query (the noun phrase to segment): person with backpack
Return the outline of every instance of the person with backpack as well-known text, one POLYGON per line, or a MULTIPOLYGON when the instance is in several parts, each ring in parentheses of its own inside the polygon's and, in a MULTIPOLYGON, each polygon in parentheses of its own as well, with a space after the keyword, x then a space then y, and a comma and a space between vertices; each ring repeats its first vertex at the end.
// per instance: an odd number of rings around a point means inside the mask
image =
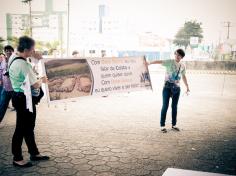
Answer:
POLYGON ((148 63, 147 62, 148 65, 155 64, 162 64, 166 69, 165 79, 164 86, 162 91, 162 95, 163 101, 161 112, 161 118, 160 122, 161 130, 164 133, 168 132, 165 126, 166 116, 169 104, 169 101, 171 97, 172 99, 172 106, 171 104, 172 110, 172 130, 176 131, 180 131, 180 129, 176 126, 177 122, 177 109, 180 93, 180 83, 181 75, 186 88, 186 92, 190 92, 186 76, 186 68, 184 64, 180 61, 185 57, 185 52, 181 49, 177 49, 175 52, 175 59, 173 60, 159 60, 148 63))
POLYGON ((34 56, 35 50, 34 51, 35 42, 32 38, 25 36, 19 38, 19 43, 17 49, 18 53, 16 57, 11 58, 9 65, 9 75, 12 85, 13 91, 12 101, 14 106, 16 110, 16 126, 12 141, 13 166, 24 167, 31 167, 32 163, 24 160, 22 153, 22 143, 24 138, 30 155, 30 160, 32 161, 49 160, 49 157, 41 155, 37 147, 34 134, 34 130, 36 118, 36 107, 35 103, 31 99, 31 108, 28 107, 28 98, 26 98, 27 92, 24 92, 23 86, 25 85, 25 80, 29 80, 28 81, 30 85, 33 89, 40 89, 42 83, 46 83, 47 81, 46 77, 40 78, 42 79, 37 79, 36 75, 33 70, 31 65, 25 60, 28 58, 34 56))

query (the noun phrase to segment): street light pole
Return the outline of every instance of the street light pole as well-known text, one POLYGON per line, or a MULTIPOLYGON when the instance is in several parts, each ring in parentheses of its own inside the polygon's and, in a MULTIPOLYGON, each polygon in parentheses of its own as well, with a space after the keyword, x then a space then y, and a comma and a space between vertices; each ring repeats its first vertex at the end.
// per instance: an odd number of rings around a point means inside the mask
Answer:
POLYGON ((231 22, 227 21, 228 22, 223 22, 227 25, 223 27, 227 27, 227 39, 229 39, 229 31, 231 26, 232 28, 231 22))
POLYGON ((31 12, 32 14, 31 9, 31 0, 29 2, 29 15, 30 29, 30 37, 32 37, 32 16, 31 12))
POLYGON ((69 41, 70 43, 69 37, 69 33, 70 27, 69 29, 70 23, 70 0, 68 0, 68 4, 67 15, 67 56, 69 56, 69 41))
POLYGON ((31 1, 33 0, 22 0, 22 2, 29 5, 29 34, 31 38, 32 36, 32 16, 31 5, 31 1))

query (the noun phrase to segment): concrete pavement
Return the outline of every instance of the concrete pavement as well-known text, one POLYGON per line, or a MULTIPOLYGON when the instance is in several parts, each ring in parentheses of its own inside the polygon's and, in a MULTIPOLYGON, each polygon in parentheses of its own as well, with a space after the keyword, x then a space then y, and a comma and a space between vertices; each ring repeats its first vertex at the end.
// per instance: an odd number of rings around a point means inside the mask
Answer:
MULTIPOLYGON (((161 107, 161 83, 163 79, 162 74, 151 74, 154 92, 147 91, 113 95, 106 98, 98 97, 84 97, 74 100, 53 103, 48 107, 46 103, 41 103, 38 108, 37 122, 35 131, 38 147, 42 154, 46 154, 51 157, 50 161, 44 162, 34 162, 35 166, 30 168, 22 169, 12 167, 11 141, 15 125, 15 112, 8 111, 4 121, 5 127, 0 130, 0 175, 51 175, 110 176, 114 175, 121 176, 141 175, 156 176, 161 176, 168 167, 228 174, 236 174, 236 120, 235 116, 236 112, 236 96, 234 88, 236 76, 234 75, 224 78, 219 75, 203 76, 205 75, 189 75, 189 79, 192 89, 192 93, 189 97, 185 96, 181 96, 178 115, 178 124, 182 132, 175 132, 170 129, 170 110, 167 117, 168 134, 161 133, 159 129, 159 119, 161 107), (223 95, 222 92, 222 81, 225 82, 223 95)), ((23 148, 25 159, 29 158, 25 144, 23 144, 23 148)))

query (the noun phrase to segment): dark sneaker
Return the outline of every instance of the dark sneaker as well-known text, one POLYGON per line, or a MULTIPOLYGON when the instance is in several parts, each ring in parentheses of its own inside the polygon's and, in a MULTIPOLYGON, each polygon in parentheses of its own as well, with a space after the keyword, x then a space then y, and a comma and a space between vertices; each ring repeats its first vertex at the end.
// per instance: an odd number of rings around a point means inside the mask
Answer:
POLYGON ((47 156, 37 155, 35 156, 31 156, 30 159, 32 161, 45 161, 50 159, 51 158, 47 156))
POLYGON ((172 126, 172 130, 176 131, 180 131, 180 129, 178 127, 174 126, 172 126))
POLYGON ((14 166, 24 168, 31 167, 34 165, 30 162, 26 162, 21 164, 19 162, 13 161, 13 164, 14 166))
POLYGON ((161 127, 161 132, 163 133, 167 133, 167 129, 165 127, 161 127))

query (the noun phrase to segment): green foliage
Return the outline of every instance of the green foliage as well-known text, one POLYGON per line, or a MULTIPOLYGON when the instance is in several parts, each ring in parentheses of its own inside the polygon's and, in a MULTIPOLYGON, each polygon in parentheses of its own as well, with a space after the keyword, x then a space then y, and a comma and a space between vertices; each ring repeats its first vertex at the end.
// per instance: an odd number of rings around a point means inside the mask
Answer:
POLYGON ((3 52, 4 47, 3 42, 5 41, 1 36, 0 39, 0 52, 3 52))
POLYGON ((36 41, 36 47, 35 45, 36 50, 43 52, 45 47, 45 44, 41 41, 36 41))
POLYGON ((18 44, 18 38, 14 36, 10 37, 8 37, 7 40, 9 44, 10 45, 14 48, 16 48, 18 44))
POLYGON ((190 43, 190 37, 197 37, 199 38, 199 42, 201 42, 201 40, 203 37, 202 32, 203 34, 202 26, 201 28, 202 23, 199 23, 195 21, 189 21, 185 22, 183 27, 178 31, 173 42, 175 44, 178 46, 184 46, 186 48, 190 43))
POLYGON ((30 26, 29 28, 25 29, 23 34, 26 36, 30 37, 30 32, 31 34, 30 30, 30 26))
POLYGON ((48 55, 52 55, 54 50, 57 50, 59 45, 60 45, 60 42, 58 41, 52 41, 54 42, 49 42, 45 44, 45 46, 48 50, 48 55))
POLYGON ((0 38, 0 42, 1 44, 4 40, 5 41, 1 36, 0 38))
MULTIPOLYGON (((59 41, 54 41, 50 43, 49 42, 45 44, 44 42, 40 41, 36 41, 36 47, 35 45, 36 50, 43 52, 44 50, 48 50, 49 54, 52 54, 54 49, 55 51, 60 44, 59 41)), ((14 48, 16 48, 18 44, 18 38, 14 36, 10 37, 8 37, 7 40, 9 44, 10 45, 14 48)), ((2 42, 6 41, 1 37, 0 38, 0 51, 4 50, 3 49, 3 45, 2 42)), ((28 35, 29 36, 28 30, 26 30, 24 34, 24 35, 28 35)))

